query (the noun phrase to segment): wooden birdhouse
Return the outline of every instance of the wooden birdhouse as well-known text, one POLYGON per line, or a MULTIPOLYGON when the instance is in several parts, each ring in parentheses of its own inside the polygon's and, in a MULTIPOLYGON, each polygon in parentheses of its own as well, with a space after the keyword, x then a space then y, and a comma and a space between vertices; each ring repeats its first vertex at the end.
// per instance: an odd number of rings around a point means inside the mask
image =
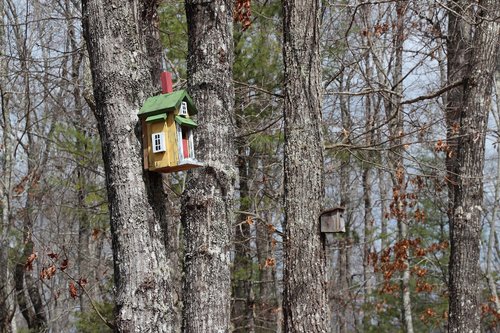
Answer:
POLYGON ((144 169, 151 171, 165 173, 184 170, 202 166, 202 164, 196 160, 195 155, 193 138, 197 125, 192 117, 197 114, 197 110, 191 98, 185 90, 181 90, 173 92, 172 87, 171 75, 167 72, 163 72, 161 77, 162 83, 162 94, 148 98, 138 113, 142 128, 142 133, 144 160, 144 169))
POLYGON ((320 216, 320 231, 323 233, 345 233, 345 222, 343 216, 345 209, 344 207, 337 207, 327 210, 323 211, 320 216))

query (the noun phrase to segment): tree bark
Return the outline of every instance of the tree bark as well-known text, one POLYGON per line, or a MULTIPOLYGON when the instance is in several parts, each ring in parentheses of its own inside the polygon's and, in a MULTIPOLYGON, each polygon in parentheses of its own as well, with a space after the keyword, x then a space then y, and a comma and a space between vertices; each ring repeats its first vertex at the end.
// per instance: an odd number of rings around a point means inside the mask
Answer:
POLYGON ((283 0, 283 24, 284 46, 283 51, 285 72, 284 93, 284 131, 285 135, 284 188, 284 205, 285 209, 284 230, 284 246, 283 307, 285 332, 329 332, 329 314, 327 296, 327 283, 324 246, 321 236, 318 222, 324 196, 322 136, 320 131, 322 92, 319 48, 320 0, 283 0))
MULTIPOLYGON (((372 299, 372 279, 373 271, 370 264, 370 256, 374 246, 373 236, 374 238, 374 218, 372 210, 372 198, 373 194, 372 185, 372 167, 368 161, 363 167, 362 174, 363 203, 364 205, 363 223, 364 227, 363 234, 363 281, 364 285, 363 296, 363 300, 364 304, 370 304, 372 299)), ((366 134, 365 145, 370 146, 375 142, 376 138, 375 124, 376 112, 372 102, 372 96, 368 94, 365 98, 365 125, 364 129, 366 134)), ((373 79, 373 66, 370 51, 364 56, 365 74, 368 86, 373 79)), ((365 29, 369 29, 370 14, 373 9, 371 5, 365 5, 362 9, 363 20, 365 29)), ((367 331, 371 318, 362 311, 361 320, 363 329, 367 331)), ((363 40, 363 45, 369 46, 371 43, 367 35, 363 40)), ((374 154, 368 155, 368 160, 371 161, 374 154)), ((383 207, 380 212, 384 213, 383 207)), ((385 201, 381 200, 382 204, 385 201)))
MULTIPOLYGON (((395 116, 389 121, 390 133, 392 139, 391 156, 391 163, 393 187, 394 189, 393 194, 398 230, 398 239, 401 243, 409 239, 408 227, 409 219, 407 218, 405 198, 406 194, 406 180, 403 154, 404 116, 401 98, 403 91, 403 49, 405 38, 405 16, 409 6, 409 2, 405 0, 398 0, 396 3, 396 27, 393 38, 394 52, 394 60, 393 79, 392 86, 396 94, 391 95, 390 107, 391 117, 395 116)), ((400 286, 401 288, 401 311, 403 326, 406 333, 414 333, 411 299, 409 249, 406 248, 401 258, 397 258, 403 263, 400 286)))
MULTIPOLYGON (((488 285, 494 305, 494 309, 499 316, 500 314, 500 300, 496 289, 496 282, 493 258, 494 258, 495 239, 496 221, 498 210, 498 204, 500 201, 500 146, 497 146, 497 173, 495 179, 494 205, 491 214, 491 220, 489 221, 490 227, 487 246, 486 263, 486 276, 488 285)), ((498 129, 500 126, 500 73, 497 68, 494 87, 495 91, 496 109, 496 113, 494 117, 498 129)), ((499 64, 497 60, 497 67, 499 64)))
MULTIPOLYGON (((240 208, 238 209, 242 212, 238 216, 238 220, 234 232, 235 255, 232 272, 232 280, 233 290, 232 294, 233 302, 231 314, 232 318, 232 323, 234 332, 254 332, 255 328, 253 288, 252 284, 255 279, 253 275, 252 244, 252 235, 249 223, 245 222, 249 215, 244 213, 252 211, 251 190, 250 186, 255 174, 255 156, 253 156, 253 150, 249 147, 250 155, 245 154, 249 143, 244 139, 238 141, 238 163, 240 208)), ((241 124, 237 121, 238 128, 242 129, 241 124)))
MULTIPOLYGON (((85 163, 85 156, 77 155, 75 159, 77 163, 76 170, 76 181, 77 187, 76 194, 76 216, 78 223, 78 237, 77 260, 78 274, 79 278, 86 279, 89 284, 86 288, 87 293, 80 293, 79 297, 80 305, 80 312, 85 313, 91 309, 90 304, 89 297, 93 297, 97 288, 93 285, 95 280, 95 271, 91 262, 94 258, 92 254, 90 241, 91 233, 91 223, 89 214, 85 202, 89 184, 89 172, 86 168, 85 163)), ((71 53, 69 70, 72 88, 71 93, 74 105, 73 126, 80 135, 76 136, 75 140, 75 144, 77 152, 86 152, 89 148, 86 142, 89 136, 88 131, 84 124, 87 114, 84 113, 84 106, 82 93, 80 88, 82 81, 81 77, 83 60, 85 53, 85 48, 81 48, 80 42, 76 37, 74 22, 69 17, 80 13, 71 5, 70 0, 64 0, 65 15, 67 19, 67 37, 71 49, 71 53)))
POLYGON ((233 159, 235 155, 234 132, 234 91, 232 81, 233 43, 233 0, 216 0, 209 2, 197 0, 186 0, 185 4, 188 28, 188 90, 196 104, 199 111, 195 147, 197 158, 204 163, 203 167, 189 172, 185 191, 183 197, 182 219, 185 237, 183 330, 187 333, 194 332, 228 332, 230 323, 230 300, 231 284, 230 259, 234 200, 234 189, 237 173, 233 159))
POLYGON ((153 77, 159 65, 149 58, 150 38, 149 32, 156 19, 157 1, 134 1, 82 0, 84 34, 89 51, 96 107, 95 113, 101 138, 110 212, 115 284, 116 288, 115 301, 116 305, 115 330, 119 332, 171 332, 173 311, 170 280, 171 273, 168 265, 164 232, 167 224, 166 194, 163 187, 161 175, 143 171, 140 127, 138 123, 137 112, 146 98, 154 93, 153 82, 158 82, 158 77, 153 77))
MULTIPOLYGON (((349 331, 348 325, 356 321, 349 309, 351 304, 349 292, 350 284, 350 266, 351 246, 349 246, 351 235, 351 214, 345 212, 344 216, 346 232, 337 240, 338 248, 338 261, 337 268, 338 278, 330 283, 329 292, 333 291, 335 296, 332 300, 335 304, 338 311, 332 315, 338 315, 338 333, 345 333, 349 331)), ((349 155, 346 159, 341 161, 339 171, 340 206, 350 209, 352 203, 350 199, 352 196, 350 185, 352 185, 350 180, 351 162, 351 158, 349 155)), ((340 96, 339 101, 341 116, 342 129, 351 134, 353 124, 350 111, 349 98, 346 96, 340 96)), ((339 84, 341 90, 349 91, 351 87, 351 78, 347 75, 343 75, 339 84)), ((346 143, 351 143, 349 135, 345 140, 346 143)))
MULTIPOLYGON (((9 99, 6 86, 7 70, 7 62, 6 57, 0 56, 0 103, 2 115, 1 123, 2 125, 2 142, 3 147, 1 157, 1 173, 2 177, 0 181, 0 208, 1 212, 0 229, 0 333, 8 333, 12 332, 12 326, 11 322, 15 312, 15 306, 12 294, 13 286, 11 281, 11 277, 9 261, 9 237, 11 229, 11 197, 13 157, 12 130, 9 108, 9 99)), ((5 28, 4 1, 0 0, 0 14, 2 18, 0 21, 0 53, 5 54, 6 48, 5 28)))
MULTIPOLYGON (((17 260, 14 272, 14 276, 17 301, 21 312, 27 323, 29 328, 35 332, 44 332, 47 328, 47 319, 40 289, 41 285, 38 279, 33 277, 31 272, 27 271, 25 265, 28 258, 34 251, 33 232, 33 226, 36 216, 35 212, 36 204, 41 195, 34 189, 40 178, 40 171, 48 158, 49 145, 47 145, 42 153, 43 158, 39 158, 34 136, 34 128, 36 128, 36 116, 34 108, 32 108, 32 94, 29 68, 31 64, 31 53, 27 46, 27 35, 17 26, 13 29, 18 53, 19 54, 23 89, 22 102, 22 107, 25 113, 24 116, 27 142, 25 149, 27 162, 26 181, 24 212, 22 219, 23 244, 21 253, 17 260)), ((19 23, 15 5, 10 3, 9 8, 16 24, 19 23)))
MULTIPOLYGON (((261 328, 262 331, 281 332, 281 322, 278 314, 282 312, 275 310, 280 309, 280 300, 278 294, 276 285, 280 283, 276 276, 276 267, 266 267, 265 263, 267 258, 275 258, 276 254, 276 244, 273 245, 273 235, 269 230, 267 223, 272 223, 272 213, 266 212, 263 220, 255 224, 257 261, 259 264, 259 271, 260 283, 257 290, 256 309, 257 313, 255 321, 255 325, 261 328)), ((270 163, 265 159, 261 159, 263 165, 267 165, 270 163)), ((263 185, 265 192, 268 184, 263 185)))
MULTIPOLYGON (((449 7, 448 18, 447 58, 447 70, 448 82, 456 82, 463 79, 466 75, 470 58, 472 35, 473 31, 470 22, 472 19, 472 9, 468 0, 451 0, 447 2, 449 7)), ((445 116, 447 129, 447 144, 450 150, 446 155, 446 165, 448 172, 457 168, 458 144, 457 138, 460 115, 460 110, 464 91, 463 86, 459 86, 447 92, 446 101, 446 112, 445 116)), ((451 212, 453 208, 454 190, 453 183, 456 183, 456 174, 449 172, 448 174, 449 218, 451 220, 451 212)))
MULTIPOLYGON (((485 142, 488 114, 491 107, 492 83, 498 55, 498 44, 500 40, 500 3, 495 0, 485 0, 479 2, 475 19, 476 27, 465 77, 461 102, 454 100, 455 105, 459 105, 454 121, 458 126, 457 149, 456 161, 447 171, 454 177, 450 187, 451 192, 450 235, 451 251, 449 265, 449 332, 480 332, 480 309, 479 296, 480 268, 479 263, 483 191, 483 182, 482 177, 484 164, 485 142)), ((457 37, 462 33, 452 28, 448 33, 457 37)), ((468 18, 460 16, 460 20, 468 18)))

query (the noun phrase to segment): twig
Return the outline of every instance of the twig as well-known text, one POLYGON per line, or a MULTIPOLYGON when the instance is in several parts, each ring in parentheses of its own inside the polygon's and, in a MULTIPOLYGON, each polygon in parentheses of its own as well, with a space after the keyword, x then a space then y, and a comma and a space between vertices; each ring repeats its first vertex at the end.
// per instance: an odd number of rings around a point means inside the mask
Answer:
POLYGON ((430 99, 437 97, 446 92, 454 88, 463 84, 465 80, 466 79, 462 79, 457 81, 456 81, 430 94, 426 95, 420 96, 416 98, 403 101, 399 104, 403 105, 406 104, 411 104, 420 101, 430 99))
POLYGON ((233 81, 234 83, 239 85, 247 87, 267 94, 273 96, 280 98, 284 98, 284 96, 280 94, 274 93, 264 89, 257 86, 234 80, 233 81))

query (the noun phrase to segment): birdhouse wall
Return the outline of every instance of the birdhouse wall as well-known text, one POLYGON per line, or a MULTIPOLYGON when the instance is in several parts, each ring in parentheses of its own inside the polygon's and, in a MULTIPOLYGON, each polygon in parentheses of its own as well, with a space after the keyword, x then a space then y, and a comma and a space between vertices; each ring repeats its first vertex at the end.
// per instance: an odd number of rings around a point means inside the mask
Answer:
POLYGON ((169 113, 167 117, 166 121, 153 122, 147 123, 148 143, 149 170, 153 171, 157 169, 168 167, 175 166, 179 163, 176 132, 173 113, 169 113), (154 133, 164 133, 165 143, 165 152, 160 152, 154 153, 153 150, 152 134, 154 133))
POLYGON ((320 226, 321 232, 326 233, 332 233, 345 232, 345 223, 343 218, 339 211, 334 213, 326 214, 325 214, 321 216, 320 221, 320 226))

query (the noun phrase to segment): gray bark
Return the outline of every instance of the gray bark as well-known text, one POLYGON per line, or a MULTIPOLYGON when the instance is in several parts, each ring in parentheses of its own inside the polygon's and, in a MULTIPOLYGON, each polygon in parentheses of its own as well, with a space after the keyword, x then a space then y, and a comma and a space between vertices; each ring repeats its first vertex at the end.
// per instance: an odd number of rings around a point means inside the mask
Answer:
MULTIPOLYGON (((78 243, 77 264, 79 277, 87 280, 90 284, 86 287, 87 293, 80 293, 79 297, 80 305, 80 312, 84 313, 90 310, 90 303, 88 298, 94 296, 96 288, 93 285, 95 273, 91 263, 92 252, 90 243, 91 231, 91 223, 85 202, 88 187, 89 173, 85 166, 85 158, 78 154, 75 158, 77 163, 76 170, 77 193, 76 202, 76 216, 78 223, 78 243)), ((88 135, 87 130, 84 126, 85 122, 85 116, 83 108, 83 98, 81 90, 81 74, 83 58, 86 50, 82 48, 76 37, 77 36, 73 20, 69 19, 75 11, 69 0, 64 0, 65 14, 67 18, 67 36, 71 49, 70 66, 71 84, 72 88, 71 92, 74 105, 73 126, 79 131, 83 138, 79 134, 75 139, 75 145, 78 152, 89 151, 86 142, 88 135)))
MULTIPOLYGON (((396 94, 392 95, 389 109, 393 118, 389 121, 390 133, 392 140, 391 154, 390 161, 392 171, 391 175, 394 189, 400 194, 394 200, 398 230, 398 241, 405 241, 409 238, 408 227, 409 219, 407 218, 405 198, 406 194, 406 180, 404 163, 402 137, 404 134, 404 119, 403 106, 400 104, 403 91, 403 49, 405 38, 405 16, 409 6, 409 2, 405 0, 398 0, 396 3, 396 28, 393 42, 395 51, 392 87, 396 94)), ((410 288, 410 263, 408 259, 409 253, 409 249, 405 249, 402 258, 398 258, 403 262, 403 268, 401 274, 401 310, 403 326, 406 333, 414 333, 410 288)))
MULTIPOLYGON (((256 240, 257 260, 259 264, 260 274, 260 283, 258 289, 256 304, 257 317, 255 321, 256 326, 260 327, 263 332, 280 332, 281 324, 279 317, 280 312, 275 310, 280 308, 280 302, 276 286, 280 281, 277 280, 276 267, 265 267, 266 258, 275 257, 275 251, 272 244, 273 236, 269 231, 268 225, 259 221, 256 225, 256 240)), ((271 223, 273 213, 266 213, 265 221, 271 223)), ((270 163, 263 159, 263 164, 270 163)))
MULTIPOLYGON (((369 162, 363 166, 362 177, 363 199, 364 207, 363 222, 364 226, 363 239, 363 281, 364 285, 363 300, 364 304, 370 304, 372 297, 372 283, 371 279, 373 274, 370 263, 370 256, 373 247, 374 225, 374 219, 372 211, 372 167, 369 162)), ((369 95, 365 97, 365 130, 366 134, 365 145, 370 147, 375 141, 375 122, 376 112, 372 102, 372 96, 369 95)), ((364 57, 365 69, 365 75, 369 85, 373 77, 371 56, 368 51, 364 57)), ((366 28, 368 28, 370 13, 372 9, 370 5, 363 6, 363 20, 366 28)), ((363 313, 362 316, 363 329, 368 329, 370 318, 363 313)), ((370 45, 370 40, 363 38, 363 44, 370 45)), ((374 153, 368 156, 368 161, 372 161, 374 153)), ((380 212, 384 213, 383 207, 380 212)))
MULTIPOLYGON (((450 9, 448 13, 447 62, 447 70, 448 82, 455 82, 463 79, 466 75, 471 49, 472 32, 473 32, 471 24, 472 16, 471 8, 468 0, 448 0, 448 6, 450 9)), ((446 165, 448 172, 457 167, 458 146, 457 135, 457 131, 459 124, 461 104, 463 100, 463 87, 459 86, 449 91, 446 97, 446 112, 445 116, 447 129, 447 144, 451 150, 446 156, 446 165)), ((454 189, 452 184, 456 182, 456 174, 449 172, 448 175, 449 215, 453 206, 454 189)), ((450 220, 453 217, 449 216, 450 220)))
POLYGON ((283 51, 285 71, 284 94, 284 131, 285 135, 284 190, 285 219, 284 224, 284 281, 283 308, 285 332, 329 332, 329 312, 327 298, 327 283, 325 255, 318 222, 324 196, 322 136, 320 131, 322 92, 319 47, 320 0, 282 0, 284 17, 283 24, 284 46, 283 51))
MULTIPOLYGON (((22 104, 24 113, 27 142, 25 148, 27 161, 26 186, 26 199, 24 207, 25 213, 22 218, 22 222, 23 244, 20 256, 17 259, 14 276, 17 302, 20 310, 27 323, 29 328, 36 332, 43 332, 47 327, 47 320, 40 290, 41 285, 37 278, 33 277, 32 272, 25 270, 25 264, 28 257, 34 252, 33 231, 33 227, 36 217, 35 210, 36 204, 41 195, 33 188, 40 178, 40 172, 48 157, 48 145, 43 152, 44 157, 39 159, 37 155, 37 148, 35 145, 34 130, 37 121, 35 112, 32 108, 32 95, 29 70, 31 54, 27 46, 27 35, 16 25, 13 30, 15 38, 17 50, 20 60, 21 74, 23 87, 22 104)), ((9 7, 11 15, 15 23, 19 24, 18 16, 15 5, 10 2, 9 7)))
MULTIPOLYGON (((167 218, 166 233, 166 250, 168 263, 167 266, 172 268, 171 275, 172 300, 174 308, 173 316, 170 320, 172 328, 171 332, 181 332, 182 318, 182 258, 183 256, 181 244, 181 222, 180 218, 181 214, 180 210, 181 204, 180 195, 171 191, 168 192, 167 209, 170 212, 167 218)), ((168 187, 173 188, 172 183, 168 187)))
MULTIPOLYGON (((338 314, 338 319, 337 332, 341 333, 345 333, 349 331, 348 327, 350 322, 354 322, 351 314, 349 310, 350 300, 349 289, 350 285, 350 264, 351 246, 349 246, 351 234, 351 214, 347 213, 344 216, 346 227, 346 232, 337 240, 338 246, 338 261, 337 268, 338 278, 331 281, 329 290, 334 292, 333 298, 330 302, 335 304, 337 313, 332 314, 334 315, 338 314)), ((340 206, 350 209, 351 205, 351 191, 350 187, 351 183, 350 178, 351 162, 350 155, 346 159, 341 161, 339 174, 340 178, 340 206)), ((350 134, 352 130, 352 122, 349 104, 349 100, 347 96, 340 96, 340 105, 342 128, 350 134)), ((351 78, 347 75, 342 77, 342 82, 340 82, 340 89, 348 91, 351 89, 351 78)), ((348 136, 345 141, 349 144, 351 142, 348 136)), ((331 305, 330 309, 334 309, 331 305)))
MULTIPOLYGON (((0 60, 0 99, 2 115, 1 121, 2 127, 2 142, 3 148, 0 157, 1 162, 0 201, 1 218, 0 225, 0 333, 8 333, 12 332, 12 327, 11 323, 15 310, 15 305, 13 299, 13 287, 11 281, 10 269, 8 251, 9 253, 9 238, 11 226, 11 205, 12 145, 12 129, 8 102, 9 98, 6 90, 7 64, 6 58, 2 56, 0 60)), ((0 0, 0 14, 2 18, 0 21, 0 53, 4 54, 6 49, 4 23, 5 25, 4 4, 3 0, 0 0)))
MULTIPOLYGON (((498 44, 500 40, 500 3, 495 0, 479 1, 475 20, 476 26, 467 68, 465 72, 462 101, 454 100, 455 105, 459 106, 456 112, 454 122, 458 124, 458 137, 454 138, 458 145, 456 162, 450 165, 448 171, 455 179, 450 186, 451 205, 450 220, 450 235, 451 251, 449 265, 449 332, 480 332, 480 314, 479 291, 480 274, 479 257, 480 249, 483 189, 482 175, 484 164, 485 142, 488 114, 491 107, 492 84, 498 53, 498 44)), ((463 32, 452 26, 449 35, 458 39, 463 32)), ((455 19, 461 20, 466 18, 460 17, 455 19)), ((450 71, 455 68, 448 67, 450 71)))
MULTIPOLYGON (((247 156, 245 152, 247 148, 247 144, 246 140, 242 139, 238 141, 238 162, 240 205, 239 209, 242 213, 238 217, 238 222, 235 228, 234 242, 235 246, 235 256, 232 273, 233 289, 232 296, 233 302, 231 314, 231 320, 234 332, 253 332, 255 328, 254 313, 254 299, 252 289, 252 284, 255 279, 253 275, 252 244, 250 224, 246 223, 247 215, 243 212, 249 212, 252 208, 250 197, 250 186, 255 173, 255 159, 250 148, 251 153, 247 156)), ((241 124, 237 121, 238 128, 242 129, 241 124)))
MULTIPOLYGON (((494 266, 493 260, 494 256, 495 239, 496 221, 498 210, 498 204, 500 201, 500 146, 497 146, 497 172, 495 180, 494 205, 491 214, 491 218, 489 222, 490 228, 487 246, 486 265, 486 276, 489 289, 492 296, 496 312, 500 315, 500 300, 497 291, 494 266)), ((495 89, 496 113, 494 117, 498 129, 500 125, 500 73, 497 68, 494 89, 495 89)))
POLYGON ((233 159, 235 155, 234 132, 234 92, 232 82, 233 42, 233 0, 217 0, 209 2, 194 0, 187 0, 185 4, 188 28, 188 90, 199 110, 198 119, 199 126, 195 135, 195 147, 197 158, 204 163, 203 167, 189 172, 185 191, 183 195, 182 218, 185 239, 183 331, 188 332, 228 332, 230 323, 230 259, 234 200, 234 189, 237 173, 233 159))
MULTIPOLYGON (((377 69, 376 73, 379 81, 384 83, 386 88, 395 92, 389 95, 385 94, 383 102, 391 140, 387 161, 389 166, 393 189, 393 198, 387 215, 391 214, 397 220, 398 232, 398 241, 408 240, 408 223, 406 201, 406 176, 405 176, 403 139, 404 133, 404 118, 403 107, 401 103, 403 91, 403 46, 407 35, 405 29, 405 16, 410 3, 406 0, 397 0, 395 6, 396 18, 394 24, 392 45, 394 50, 389 62, 395 64, 391 69, 392 73, 385 73, 383 69, 382 56, 383 49, 374 48, 372 52, 373 61, 377 69), (392 82, 388 79, 392 76, 392 82)), ((410 269, 408 257, 408 249, 406 249, 398 259, 402 261, 403 267, 400 275, 401 303, 401 321, 404 331, 409 333, 413 333, 413 319, 410 292, 410 269)), ((382 207, 381 226, 383 250, 389 246, 388 230, 385 207, 382 207)), ((383 181, 385 177, 383 171, 378 170, 381 202, 388 198, 387 186, 383 181)), ((380 131, 377 139, 380 141, 380 131)), ((369 39, 369 44, 373 42, 369 39)))
POLYGON ((163 187, 161 175, 143 171, 140 127, 138 123, 137 112, 146 98, 154 93, 153 82, 158 82, 157 71, 158 65, 149 58, 152 41, 148 33, 156 21, 157 1, 134 1, 83 0, 82 7, 84 33, 90 58, 96 107, 95 113, 101 138, 110 212, 116 295, 115 330, 119 332, 171 332, 173 311, 171 292, 171 269, 168 265, 164 232, 167 224, 166 194, 163 187))

